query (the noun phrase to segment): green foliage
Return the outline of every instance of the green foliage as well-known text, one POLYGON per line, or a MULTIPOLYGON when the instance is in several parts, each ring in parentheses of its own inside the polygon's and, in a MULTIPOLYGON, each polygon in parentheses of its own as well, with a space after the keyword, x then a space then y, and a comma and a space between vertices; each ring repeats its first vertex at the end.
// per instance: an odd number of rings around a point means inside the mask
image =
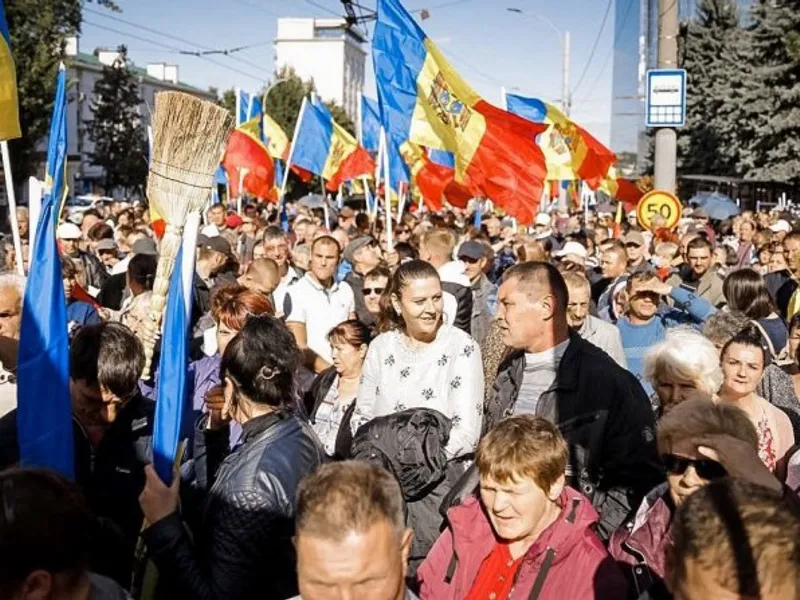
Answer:
POLYGON ((744 88, 741 117, 745 145, 739 164, 740 169, 748 179, 800 184, 800 59, 793 41, 800 30, 800 0, 757 0, 752 7, 752 26, 749 32, 749 59, 753 64, 753 75, 744 88))
POLYGON ((86 122, 90 138, 94 144, 94 152, 90 154, 93 164, 103 167, 105 174, 105 187, 108 193, 116 188, 123 188, 127 194, 143 192, 148 172, 146 134, 138 111, 142 101, 139 96, 137 79, 128 67, 126 47, 120 46, 119 57, 112 66, 104 66, 102 74, 95 83, 91 107, 94 119, 86 122))
POLYGON ((276 74, 274 81, 268 88, 264 109, 282 128, 291 139, 293 134, 303 99, 316 90, 312 81, 303 81, 290 67, 285 67, 276 74))
POLYGON ((222 107, 227 109, 234 118, 236 117, 236 97, 234 89, 229 89, 224 92, 222 96, 218 101, 218 105, 222 107))
POLYGON ((687 123, 685 128, 679 131, 678 150, 678 168, 681 173, 735 176, 741 148, 740 130, 736 122, 741 102, 742 88, 748 75, 748 63, 744 60, 742 49, 745 44, 746 33, 739 25, 739 14, 734 0, 703 0, 699 3, 697 17, 688 23, 681 38, 679 55, 683 57, 682 66, 688 71, 687 102, 687 123))
MULTIPOLYGON (((58 65, 63 59, 65 38, 80 31, 82 1, 76 0, 3 0, 9 27, 12 50, 16 66, 22 138, 10 141, 12 169, 17 184, 36 172, 40 159, 36 152, 37 145, 47 137, 54 98, 58 65)), ((119 11, 118 5, 112 0, 95 0, 96 4, 113 11, 119 11)))

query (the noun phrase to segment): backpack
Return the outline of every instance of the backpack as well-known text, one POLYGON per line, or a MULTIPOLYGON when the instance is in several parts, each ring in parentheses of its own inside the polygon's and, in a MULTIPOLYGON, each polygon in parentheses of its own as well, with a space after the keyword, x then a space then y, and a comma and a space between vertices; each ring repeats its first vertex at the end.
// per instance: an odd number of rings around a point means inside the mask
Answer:
POLYGON ((780 367, 785 367, 794 364, 794 360, 791 354, 787 336, 787 342, 785 346, 777 351, 775 348, 770 337, 764 327, 756 320, 752 320, 751 322, 759 331, 765 343, 765 350, 767 350, 771 359, 771 362, 780 367))

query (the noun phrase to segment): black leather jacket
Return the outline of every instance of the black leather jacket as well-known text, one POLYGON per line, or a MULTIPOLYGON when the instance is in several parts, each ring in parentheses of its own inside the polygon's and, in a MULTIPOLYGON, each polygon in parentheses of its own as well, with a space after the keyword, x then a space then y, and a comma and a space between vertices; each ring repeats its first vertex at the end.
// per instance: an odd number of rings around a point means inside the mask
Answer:
MULTIPOLYGON (((559 365, 554 383, 539 399, 536 414, 556 424, 568 443, 570 460, 567 469, 567 482, 590 499, 600 515, 597 531, 604 540, 622 523, 629 512, 637 507, 646 493, 665 479, 656 447, 654 415, 644 390, 633 375, 616 364, 605 352, 573 333, 568 346, 559 365)), ((487 431, 502 418, 513 414, 524 374, 525 356, 524 351, 515 351, 504 360, 486 403, 483 428, 487 431)))
MULTIPOLYGON (((74 257, 69 257, 74 261, 82 263, 85 274, 87 287, 88 286, 101 290, 106 281, 110 276, 106 268, 95 255, 80 250, 78 255, 74 257)), ((89 292, 88 288, 86 291, 89 292)))
POLYGON ((229 429, 205 430, 205 415, 198 423, 195 439, 195 480, 183 498, 183 512, 194 536, 193 543, 184 529, 179 513, 175 513, 154 524, 142 533, 160 575, 160 584, 164 584, 163 597, 195 599, 282 599, 297 594, 295 555, 293 544, 296 489, 302 477, 311 472, 326 458, 310 425, 289 412, 277 412, 253 419, 243 426, 243 444, 228 454, 229 429), (192 497, 192 490, 199 492, 204 498, 192 497))

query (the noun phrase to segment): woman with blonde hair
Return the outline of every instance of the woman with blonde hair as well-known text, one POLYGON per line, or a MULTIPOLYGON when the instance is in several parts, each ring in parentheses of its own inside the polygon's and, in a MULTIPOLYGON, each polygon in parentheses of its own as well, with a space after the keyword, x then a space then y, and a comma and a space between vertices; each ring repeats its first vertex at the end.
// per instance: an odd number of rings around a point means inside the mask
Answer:
POLYGON ((649 350, 645 357, 644 374, 646 379, 653 387, 655 391, 651 401, 658 418, 679 403, 699 392, 710 397, 717 393, 723 381, 723 375, 719 362, 719 355, 713 343, 694 329, 687 327, 679 327, 667 331, 666 338, 649 350))

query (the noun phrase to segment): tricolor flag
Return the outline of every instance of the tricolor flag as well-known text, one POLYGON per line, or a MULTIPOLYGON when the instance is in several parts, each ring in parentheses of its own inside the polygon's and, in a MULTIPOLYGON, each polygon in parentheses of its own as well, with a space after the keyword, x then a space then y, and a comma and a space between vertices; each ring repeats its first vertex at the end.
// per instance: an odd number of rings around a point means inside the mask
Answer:
POLYGON ((16 70, 11 48, 10 34, 3 4, 3 0, 0 0, 0 140, 6 140, 21 137, 19 118, 16 70))
POLYGON ((614 153, 603 145, 584 129, 572 121, 554 106, 536 98, 531 98, 510 94, 505 94, 507 109, 535 123, 542 123, 548 126, 539 141, 547 161, 547 179, 561 181, 575 179, 583 179, 593 189, 597 189, 616 160, 614 153))
POLYGON ((425 150, 413 143, 407 142, 402 149, 404 159, 408 165, 411 173, 411 178, 427 207, 433 211, 440 211, 442 207, 442 202, 445 198, 451 205, 461 208, 466 208, 472 194, 467 186, 458 183, 455 179, 455 168, 434 162, 425 150))
POLYGON ((56 231, 62 202, 66 195, 67 132, 66 127, 66 70, 63 64, 59 68, 55 101, 50 125, 44 195, 36 235, 36 240, 25 292, 21 322, 18 362, 18 396, 17 425, 21 464, 26 467, 44 467, 53 469, 70 478, 74 475, 74 455, 72 414, 69 381, 69 348, 65 297, 60 260, 56 240, 56 231))
POLYGON ((640 200, 644 196, 645 191, 639 188, 636 181, 620 177, 618 177, 615 167, 611 167, 608 172, 606 177, 602 182, 599 188, 611 197, 622 202, 626 213, 635 210, 640 200))
POLYGON ((352 136, 331 118, 327 108, 322 108, 304 99, 298 119, 298 124, 293 142, 292 166, 297 166, 319 176, 326 181, 328 191, 337 191, 341 184, 351 179, 372 173, 375 169, 375 162, 366 150, 360 146, 352 136))
POLYGON ((523 224, 531 223, 537 210, 546 173, 544 157, 535 139, 545 128, 491 105, 475 93, 457 73, 398 0, 377 0, 378 13, 372 46, 374 66, 383 126, 386 130, 390 148, 393 142, 400 145, 406 140, 426 147, 454 152, 456 159, 456 180, 461 184, 468 178, 473 186, 484 196, 492 199, 523 224))

